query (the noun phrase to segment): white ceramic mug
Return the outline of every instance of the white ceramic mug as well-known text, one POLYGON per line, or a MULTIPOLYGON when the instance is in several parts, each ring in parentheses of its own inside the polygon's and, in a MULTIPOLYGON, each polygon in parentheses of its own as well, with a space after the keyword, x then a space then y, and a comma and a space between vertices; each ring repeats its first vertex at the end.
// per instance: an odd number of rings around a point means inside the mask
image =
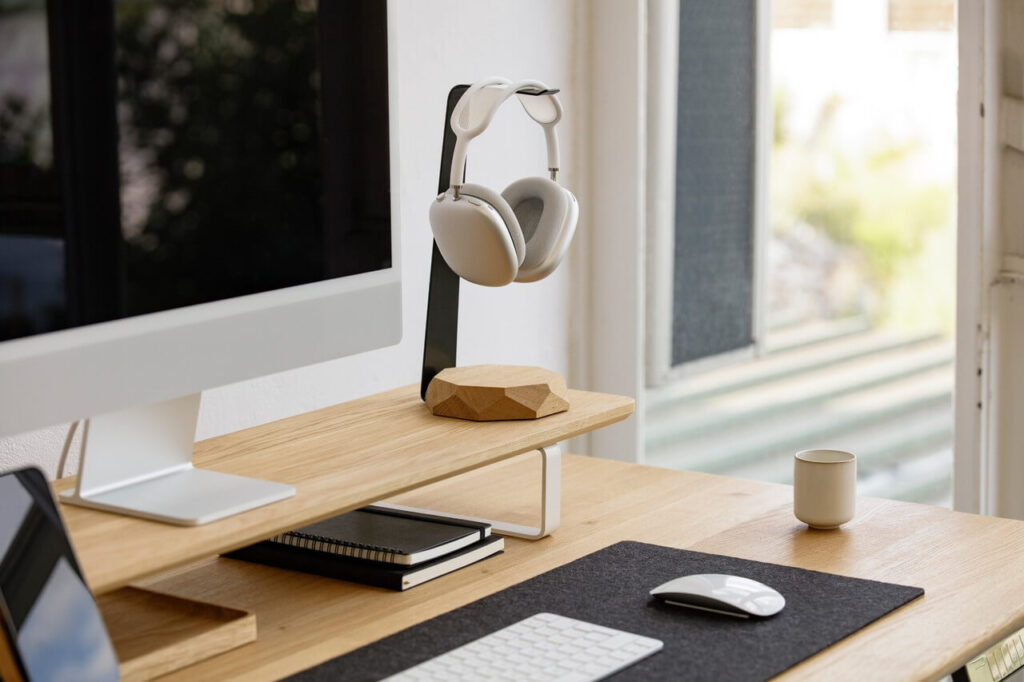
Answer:
POLYGON ((797 518, 813 528, 834 529, 851 520, 855 512, 856 478, 856 456, 846 451, 823 449, 799 451, 794 457, 794 513, 797 518))

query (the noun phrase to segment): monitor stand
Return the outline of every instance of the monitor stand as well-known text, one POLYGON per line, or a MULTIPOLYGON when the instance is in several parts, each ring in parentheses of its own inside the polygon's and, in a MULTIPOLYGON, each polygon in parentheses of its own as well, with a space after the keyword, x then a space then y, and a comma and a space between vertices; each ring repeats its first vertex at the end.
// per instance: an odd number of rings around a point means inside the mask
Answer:
POLYGON ((60 494, 63 502, 179 525, 200 525, 293 496, 295 492, 294 486, 193 467, 192 456, 200 393, 93 417, 86 422, 76 488, 60 494))

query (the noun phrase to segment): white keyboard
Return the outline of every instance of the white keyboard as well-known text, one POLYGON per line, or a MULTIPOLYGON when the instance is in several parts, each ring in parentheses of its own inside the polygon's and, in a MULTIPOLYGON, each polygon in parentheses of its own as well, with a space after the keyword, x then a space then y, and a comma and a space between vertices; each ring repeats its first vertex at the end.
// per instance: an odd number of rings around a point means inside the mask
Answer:
POLYGON ((587 682, 599 680, 623 669, 660 650, 664 643, 658 640, 549 613, 539 613, 387 678, 387 682, 411 682, 469 680, 475 681, 490 680, 587 682))

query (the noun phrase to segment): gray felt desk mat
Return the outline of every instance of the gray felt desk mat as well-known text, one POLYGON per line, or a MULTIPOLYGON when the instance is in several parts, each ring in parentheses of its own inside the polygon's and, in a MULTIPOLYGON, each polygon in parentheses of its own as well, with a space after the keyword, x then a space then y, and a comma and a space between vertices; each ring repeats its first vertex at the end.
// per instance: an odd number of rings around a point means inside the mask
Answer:
POLYGON ((334 680, 378 680, 543 610, 660 639, 665 643, 663 650, 612 677, 616 680, 762 680, 780 673, 924 593, 921 588, 845 577, 797 568, 635 542, 620 542, 499 592, 368 645, 290 678, 302 682, 334 680), (756 579, 778 590, 788 600, 785 609, 774 617, 760 620, 738 618, 663 605, 648 596, 649 589, 677 576, 700 573, 727 573, 756 579))

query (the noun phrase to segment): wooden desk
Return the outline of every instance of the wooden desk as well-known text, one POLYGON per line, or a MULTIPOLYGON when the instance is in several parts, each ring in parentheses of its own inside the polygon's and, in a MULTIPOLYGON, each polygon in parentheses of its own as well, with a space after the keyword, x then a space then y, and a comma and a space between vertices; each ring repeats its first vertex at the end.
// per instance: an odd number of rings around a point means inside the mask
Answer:
MULTIPOLYGON (((311 666, 570 561, 619 540, 630 539, 923 587, 927 594, 788 671, 785 679, 927 680, 948 674, 991 644, 1024 625, 1024 522, 975 516, 927 506, 876 499, 860 499, 855 520, 840 531, 812 531, 792 517, 790 487, 567 455, 564 462, 562 526, 553 536, 537 542, 508 539, 505 553, 401 594, 224 559, 212 559, 145 583, 155 588, 257 612, 259 640, 171 675, 176 680, 274 679, 311 666)), ((401 496, 402 503, 433 506, 457 512, 528 516, 535 498, 533 460, 518 457, 401 496)))

